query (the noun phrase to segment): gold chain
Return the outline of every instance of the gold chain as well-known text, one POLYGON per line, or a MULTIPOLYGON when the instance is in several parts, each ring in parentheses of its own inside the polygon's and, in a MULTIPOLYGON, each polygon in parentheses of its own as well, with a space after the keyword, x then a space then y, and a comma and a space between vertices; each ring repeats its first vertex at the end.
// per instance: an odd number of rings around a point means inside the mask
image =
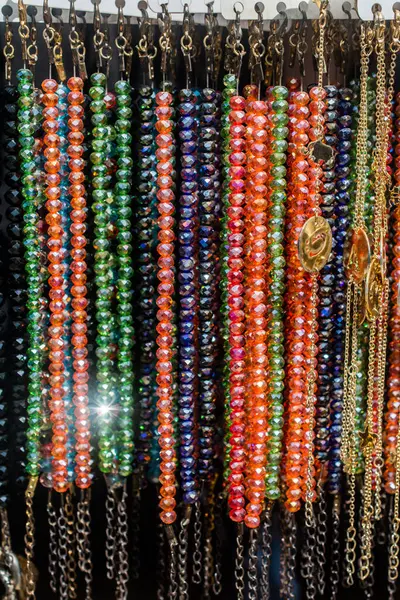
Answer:
POLYGON ((26 562, 26 587, 25 591, 27 600, 35 600, 35 590, 36 586, 33 561, 34 556, 35 534, 35 523, 33 505, 34 494, 38 479, 38 477, 32 477, 29 481, 25 496, 26 496, 26 529, 24 538, 26 562))
MULTIPOLYGON (((344 385, 343 408, 343 422, 341 448, 341 457, 347 477, 349 513, 349 520, 345 538, 345 555, 344 559, 345 577, 348 585, 353 585, 354 579, 356 556, 356 537, 357 533, 355 524, 356 514, 356 429, 355 424, 358 363, 358 338, 361 291, 365 274, 350 270, 348 277, 346 300, 345 344, 344 357, 344 385)), ((357 173, 353 230, 359 232, 359 237, 368 241, 364 217, 364 205, 368 173, 368 116, 367 83, 369 68, 369 61, 373 48, 372 43, 374 34, 372 28, 366 24, 362 24, 360 34, 360 96, 359 119, 356 144, 356 173, 357 173)), ((354 252, 356 260, 359 254, 356 246, 354 252)), ((352 247, 349 254, 354 253, 352 247)), ((358 260, 355 267, 359 268, 358 260)), ((351 239, 349 245, 353 243, 351 239)))
POLYGON ((389 137, 389 124, 388 113, 393 93, 395 59, 390 61, 389 78, 389 86, 386 85, 385 22, 381 13, 377 12, 375 16, 375 49, 377 64, 376 103, 376 146, 373 160, 374 188, 375 196, 373 234, 373 255, 367 275, 366 298, 370 327, 368 362, 367 415, 364 445, 365 459, 365 472, 362 517, 362 530, 360 566, 360 579, 365 581, 369 575, 372 556, 372 520, 382 518, 381 497, 380 493, 383 462, 383 418, 387 333, 387 320, 389 285, 387 278, 387 261, 385 247, 388 226, 387 217, 387 202, 386 198, 389 179, 387 172, 381 166, 386 164, 386 159, 389 137))

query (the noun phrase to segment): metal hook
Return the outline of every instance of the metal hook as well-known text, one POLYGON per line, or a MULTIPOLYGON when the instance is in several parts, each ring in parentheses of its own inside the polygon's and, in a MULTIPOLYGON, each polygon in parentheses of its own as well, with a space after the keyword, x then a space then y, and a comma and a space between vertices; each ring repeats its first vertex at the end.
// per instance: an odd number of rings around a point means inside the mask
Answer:
POLYGON ((283 20, 278 29, 276 32, 276 35, 278 39, 282 37, 285 33, 287 28, 288 22, 288 18, 286 10, 286 6, 283 2, 279 2, 277 6, 278 14, 282 17, 283 15, 283 20))
POLYGON ((69 22, 71 29, 75 31, 77 26, 77 17, 75 7, 75 0, 70 0, 69 22))
POLYGON ((62 15, 62 9, 58 8, 52 8, 51 11, 52 14, 55 19, 57 20, 58 24, 58 30, 61 31, 61 29, 63 26, 64 25, 62 15))

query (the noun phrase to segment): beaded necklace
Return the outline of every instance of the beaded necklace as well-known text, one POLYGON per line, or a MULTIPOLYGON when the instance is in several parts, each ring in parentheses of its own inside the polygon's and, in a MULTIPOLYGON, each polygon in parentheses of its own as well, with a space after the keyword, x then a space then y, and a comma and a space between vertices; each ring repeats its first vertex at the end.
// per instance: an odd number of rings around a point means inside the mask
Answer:
POLYGON ((343 370, 344 348, 345 304, 346 283, 343 260, 343 253, 345 237, 350 223, 349 215, 351 181, 349 177, 351 156, 350 151, 352 142, 351 91, 343 87, 339 92, 338 115, 338 139, 335 169, 337 180, 337 187, 334 210, 335 214, 334 233, 335 245, 334 262, 335 276, 333 289, 334 311, 333 344, 333 365, 332 398, 330 404, 328 486, 328 492, 338 494, 341 489, 341 470, 340 447, 343 400, 343 370))
POLYGON ((199 144, 198 151, 199 173, 199 251, 198 255, 199 273, 199 336, 198 341, 199 357, 199 476, 203 479, 209 478, 214 470, 214 445, 216 420, 215 409, 217 391, 215 370, 218 347, 218 324, 217 320, 219 307, 218 288, 218 222, 220 202, 219 178, 220 174, 218 134, 219 118, 218 108, 219 97, 216 91, 206 87, 201 94, 201 103, 199 109, 199 144))
POLYGON ((286 193, 286 153, 288 146, 286 139, 288 135, 288 89, 282 86, 275 86, 269 90, 269 109, 267 114, 270 136, 268 147, 269 175, 268 181, 269 199, 267 210, 267 268, 268 312, 267 351, 269 360, 267 397, 268 405, 268 432, 266 474, 266 497, 270 500, 277 500, 280 495, 279 477, 282 454, 283 423, 284 359, 284 338, 282 312, 285 287, 285 263, 283 242, 286 193))
POLYGON ((197 476, 197 464, 194 451, 195 443, 195 407, 198 390, 198 379, 197 375, 198 361, 197 345, 198 341, 198 270, 197 263, 198 211, 197 154, 198 139, 197 126, 197 98, 193 91, 187 89, 181 91, 179 95, 180 104, 178 108, 180 115, 178 122, 181 158, 181 185, 180 189, 178 234, 179 250, 178 273, 177 277, 180 303, 178 323, 178 373, 179 391, 180 471, 183 500, 186 504, 193 504, 198 500, 199 494, 197 476))
MULTIPOLYGON (((322 484, 326 477, 326 465, 328 457, 328 433, 330 396, 332 389, 333 367, 333 341, 332 343, 334 309, 333 304, 334 266, 331 261, 322 268, 321 273, 319 296, 320 300, 319 306, 318 349, 318 385, 316 405, 315 451, 317 475, 322 484)), ((325 164, 323 172, 323 185, 321 191, 321 213, 332 228, 334 221, 335 177, 334 165, 332 160, 332 164, 325 164)), ((337 113, 338 95, 336 86, 326 86, 325 90, 327 95, 325 99, 326 110, 325 117, 325 142, 335 150, 337 143, 337 113)))
MULTIPOLYGON (((24 249, 22 240, 23 232, 23 217, 20 179, 18 157, 17 101, 18 97, 17 87, 8 82, 3 92, 4 108, 4 128, 5 168, 4 179, 6 186, 4 198, 7 204, 6 216, 8 220, 7 230, 8 238, 8 264, 9 310, 11 321, 10 335, 12 340, 9 358, 7 362, 7 370, 9 377, 4 381, 12 410, 8 412, 8 421, 7 428, 14 441, 12 455, 4 460, 6 466, 10 458, 16 484, 20 487, 25 481, 25 472, 26 419, 27 369, 27 338, 25 330, 26 300, 26 285, 24 265, 24 249)), ((4 468, 4 477, 8 479, 7 470, 4 468)), ((4 481, 1 485, 4 489, 8 482, 4 481)), ((4 499, 6 490, 1 494, 4 499)))
POLYGON ((155 337, 156 313, 155 297, 156 277, 156 270, 153 264, 153 256, 156 233, 156 218, 155 211, 156 195, 154 185, 157 175, 155 167, 155 143, 154 122, 155 94, 151 87, 145 85, 140 88, 138 101, 139 117, 139 128, 138 151, 139 158, 138 187, 136 231, 139 243, 138 261, 139 265, 137 282, 139 290, 139 300, 140 316, 138 324, 138 342, 140 354, 139 381, 140 418, 137 459, 143 468, 149 467, 149 476, 152 481, 156 480, 158 475, 157 460, 154 455, 154 442, 151 435, 157 436, 157 431, 152 432, 154 405, 156 345, 155 337))

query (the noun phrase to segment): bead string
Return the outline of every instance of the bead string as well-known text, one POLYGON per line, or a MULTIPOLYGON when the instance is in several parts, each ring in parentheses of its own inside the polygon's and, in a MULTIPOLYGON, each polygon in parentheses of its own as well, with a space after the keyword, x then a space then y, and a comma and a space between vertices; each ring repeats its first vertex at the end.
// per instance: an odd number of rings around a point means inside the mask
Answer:
MULTIPOLYGON (((221 273, 220 277, 222 334, 224 345, 223 386, 224 394, 224 482, 228 481, 230 473, 230 453, 231 449, 230 438, 232 433, 230 429, 231 425, 230 412, 231 407, 230 388, 231 383, 230 356, 230 339, 229 314, 228 299, 229 295, 228 263, 229 235, 230 229, 228 225, 229 221, 231 168, 229 158, 231 151, 230 144, 231 138, 230 99, 236 92, 237 85, 235 76, 225 75, 222 96, 221 138, 222 162, 222 199, 223 207, 221 223, 221 273)), ((243 211, 239 211, 240 216, 243 211)))
POLYGON ((337 180, 334 211, 335 217, 333 236, 335 241, 333 261, 334 269, 334 284, 333 288, 334 312, 333 341, 333 367, 332 396, 330 404, 329 438, 328 491, 337 495, 341 490, 341 473, 342 467, 340 453, 342 422, 343 396, 343 373, 345 330, 345 314, 346 282, 343 261, 343 254, 345 237, 350 223, 350 189, 351 185, 350 172, 351 157, 350 152, 352 145, 353 133, 351 128, 352 124, 352 112, 353 106, 351 102, 352 95, 351 90, 343 88, 339 90, 338 114, 337 152, 335 163, 335 172, 337 180))
POLYGON ((181 159, 181 179, 179 203, 178 239, 179 249, 178 272, 177 278, 179 298, 178 337, 179 426, 180 442, 179 446, 181 483, 184 504, 193 504, 198 500, 199 494, 197 475, 197 463, 194 449, 197 442, 195 438, 195 409, 198 393, 198 354, 197 350, 198 338, 198 302, 199 302, 197 253, 198 217, 197 149, 198 145, 197 118, 198 114, 197 99, 194 92, 189 90, 182 90, 179 94, 180 103, 178 107, 179 117, 178 124, 181 159))
POLYGON ((139 465, 143 468, 148 468, 148 475, 151 480, 157 480, 159 474, 158 469, 157 431, 152 424, 156 419, 156 412, 154 392, 156 383, 155 378, 156 343, 155 338, 156 314, 155 296, 156 278, 156 269, 153 263, 153 253, 155 248, 156 228, 156 195, 154 185, 157 175, 155 167, 155 143, 154 122, 155 94, 149 86, 142 86, 139 90, 138 106, 139 112, 138 161, 138 177, 137 188, 138 192, 136 214, 136 236, 139 242, 137 284, 139 297, 138 306, 140 313, 137 326, 137 330, 139 353, 139 390, 140 414, 139 435, 137 445, 137 457, 139 465))
POLYGON ((231 95, 229 102, 230 107, 229 118, 230 124, 229 134, 230 138, 229 143, 230 150, 229 159, 229 189, 227 215, 227 240, 228 244, 227 259, 227 305, 228 315, 227 322, 229 330, 229 367, 230 437, 228 499, 229 515, 232 520, 241 523, 245 516, 245 493, 244 482, 245 460, 245 397, 244 393, 245 375, 245 348, 244 335, 245 331, 244 294, 244 241, 245 175, 246 156, 245 151, 245 101, 243 97, 231 95))
POLYGON ((199 188, 199 251, 198 255, 199 275, 199 336, 198 340, 199 368, 199 478, 207 478, 214 472, 214 449, 216 418, 216 399, 217 389, 215 372, 218 349, 218 312, 219 308, 217 263, 218 259, 218 224, 220 209, 220 191, 219 136, 218 132, 219 120, 218 104, 219 97, 216 91, 208 88, 202 90, 199 111, 199 139, 198 152, 199 174, 198 184, 199 188))
POLYGON ((306 213, 308 189, 308 164, 305 158, 306 149, 309 140, 308 133, 309 97, 307 93, 302 91, 293 91, 290 98, 289 115, 289 150, 288 165, 290 176, 288 186, 286 238, 286 262, 287 266, 286 313, 292 317, 286 321, 286 373, 285 380, 287 392, 286 402, 285 455, 284 472, 286 488, 286 499, 285 506, 288 511, 295 512, 300 509, 302 490, 306 466, 302 449, 305 438, 305 427, 306 415, 305 406, 306 372, 305 352, 306 344, 306 329, 305 296, 306 288, 305 273, 300 263, 297 249, 299 236, 306 219, 306 213))
POLYGON ((268 360, 266 344, 266 294, 265 289, 267 233, 266 223, 267 189, 266 155, 267 151, 267 106, 265 102, 257 100, 257 87, 249 86, 245 89, 246 101, 246 177, 245 244, 244 248, 245 264, 245 307, 246 319, 245 324, 246 376, 245 380, 247 461, 245 479, 245 486, 247 499, 245 523, 250 529, 260 526, 260 515, 263 509, 265 496, 267 421, 267 408, 266 397, 268 360))
POLYGON ((173 161, 175 150, 173 131, 172 110, 173 96, 168 92, 159 92, 156 96, 156 128, 158 132, 156 139, 157 177, 158 221, 158 269, 157 276, 159 283, 157 290, 157 351, 157 402, 159 426, 160 468, 160 498, 161 519, 164 524, 172 524, 176 519, 175 507, 176 503, 175 448, 174 425, 174 389, 176 385, 174 344, 175 340, 174 331, 175 325, 174 321, 175 253, 175 235, 174 231, 175 195, 173 189, 175 175, 173 161))
POLYGON ((91 86, 89 93, 91 99, 90 108, 92 113, 91 121, 93 126, 90 159, 92 164, 91 171, 92 176, 94 223, 94 263, 96 291, 96 320, 97 324, 96 351, 97 382, 98 398, 96 405, 98 419, 99 469, 106 474, 110 473, 114 468, 116 459, 113 427, 116 398, 113 373, 112 318, 113 275, 112 268, 111 245, 109 237, 109 223, 111 219, 110 201, 112 196, 110 188, 111 178, 108 174, 107 158, 110 152, 109 134, 110 130, 106 102, 106 76, 102 73, 96 73, 91 76, 91 86))
POLYGON ((70 243, 71 296, 71 321, 71 340, 73 364, 73 403, 75 407, 75 446, 76 458, 75 471, 76 475, 75 482, 78 488, 85 489, 91 485, 91 444, 88 373, 89 368, 87 342, 87 308, 88 304, 86 283, 87 279, 86 247, 86 200, 85 177, 84 173, 85 163, 83 156, 84 130, 83 118, 84 114, 83 104, 84 100, 82 79, 74 77, 68 80, 68 129, 68 139, 69 145, 67 151, 69 159, 68 165, 70 171, 69 180, 71 184, 69 190, 71 208, 70 215, 70 228, 71 238, 70 243))
POLYGON ((116 362, 119 375, 118 393, 119 397, 118 428, 118 469, 121 476, 126 477, 133 472, 134 445, 133 412, 133 384, 134 380, 132 354, 134 337, 132 298, 133 294, 132 287, 133 270, 132 261, 132 234, 131 230, 132 200, 132 139, 130 132, 132 113, 131 105, 132 97, 132 88, 128 81, 121 80, 115 84, 116 108, 116 115, 117 119, 115 123, 116 137, 116 183, 113 190, 117 216, 116 225, 117 258, 116 262, 117 272, 116 288, 117 307, 118 345, 116 362))
MULTIPOLYGON (((10 438, 15 442, 9 446, 12 451, 9 458, 4 461, 5 466, 10 461, 14 481, 19 486, 25 482, 26 409, 27 383, 27 338, 25 324, 27 291, 24 264, 24 249, 22 240, 23 228, 23 217, 20 174, 20 166, 18 160, 19 145, 17 124, 18 98, 17 86, 9 84, 4 88, 3 96, 4 104, 4 131, 3 144, 5 152, 4 163, 5 167, 4 180, 6 186, 3 197, 7 205, 6 216, 8 220, 7 230, 8 242, 8 267, 7 272, 9 295, 9 313, 11 321, 10 334, 12 342, 6 356, 6 372, 9 376, 5 378, 5 384, 6 396, 10 398, 10 404, 11 410, 8 411, 8 425, 10 438)), ((1 481, 0 487, 2 488, 1 497, 5 495, 5 482, 1 481)))
MULTIPOLYGON (((326 466, 328 458, 328 441, 329 405, 332 392, 333 380, 333 327, 334 308, 333 304, 334 270, 333 260, 321 269, 319 296, 320 300, 319 307, 318 371, 318 385, 316 407, 315 450, 317 476, 324 481, 326 477, 326 466)), ((321 191, 321 215, 326 218, 332 229, 334 222, 335 178, 334 164, 332 160, 332 164, 325 164, 323 171, 323 183, 321 191)), ((335 150, 337 145, 337 116, 338 92, 335 86, 325 86, 326 95, 325 102, 326 107, 325 120, 325 142, 335 150)))
POLYGON ((287 179, 286 160, 288 128, 288 89, 282 86, 275 86, 269 90, 267 115, 269 132, 268 155, 269 166, 268 181, 267 232, 267 285, 268 297, 267 351, 269 360, 267 397, 268 409, 268 431, 266 477, 266 497, 270 500, 277 500, 280 495, 279 479, 283 447, 284 379, 284 334, 282 313, 285 289, 284 229, 287 179))

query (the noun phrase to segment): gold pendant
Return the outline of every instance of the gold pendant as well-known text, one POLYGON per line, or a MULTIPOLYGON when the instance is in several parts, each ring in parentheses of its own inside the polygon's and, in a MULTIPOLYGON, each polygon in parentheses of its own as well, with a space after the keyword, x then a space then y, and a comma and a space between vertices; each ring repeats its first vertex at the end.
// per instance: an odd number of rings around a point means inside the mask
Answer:
POLYGON ((364 456, 370 451, 372 450, 376 440, 377 435, 370 431, 368 425, 366 425, 364 431, 360 434, 361 444, 361 448, 363 452, 364 456))
POLYGON ((350 230, 346 238, 344 249, 344 259, 343 257, 345 271, 347 278, 352 280, 356 283, 360 283, 365 279, 370 262, 370 243, 368 235, 366 231, 363 227, 358 227, 360 228, 350 230))
POLYGON ((358 323, 360 327, 365 321, 367 317, 366 302, 366 286, 364 283, 361 288, 359 300, 358 315, 358 323))
POLYGON ((332 247, 332 233, 331 228, 327 220, 320 216, 313 216, 307 220, 302 229, 299 237, 298 248, 300 261, 305 271, 311 273, 317 273, 325 266, 329 259, 332 247))
POLYGON ((371 321, 377 318, 382 302, 382 295, 384 282, 382 273, 381 258, 374 256, 371 261, 367 274, 366 281, 366 307, 368 319, 371 321))

